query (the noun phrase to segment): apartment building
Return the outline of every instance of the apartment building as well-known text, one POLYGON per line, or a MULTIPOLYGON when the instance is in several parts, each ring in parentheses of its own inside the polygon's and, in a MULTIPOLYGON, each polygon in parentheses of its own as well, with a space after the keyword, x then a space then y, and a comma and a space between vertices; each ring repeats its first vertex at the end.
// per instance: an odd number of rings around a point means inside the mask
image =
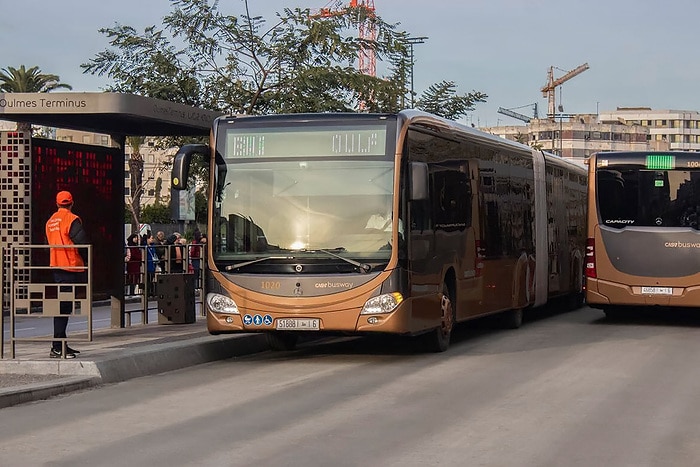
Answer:
POLYGON ((581 114, 559 118, 555 120, 545 119, 533 119, 526 125, 491 127, 482 130, 511 140, 518 141, 543 150, 574 160, 583 161, 595 152, 606 151, 644 150, 648 147, 649 129, 640 125, 630 125, 620 122, 600 122, 595 114, 581 114))
POLYGON ((648 129, 649 134, 648 141, 652 150, 687 150, 696 151, 700 150, 700 113, 696 111, 680 110, 654 110, 644 107, 633 108, 627 107, 619 107, 614 111, 600 113, 599 120, 603 122, 618 122, 627 125, 638 125, 648 129))
POLYGON ((12 122, 3 120, 0 120, 0 131, 11 131, 16 129, 16 122, 12 122))
POLYGON ((685 150, 700 151, 700 113, 695 111, 677 110, 655 110, 644 107, 621 107, 613 111, 608 111, 597 114, 582 114, 562 116, 555 119, 533 119, 526 125, 489 127, 482 130, 508 139, 518 141, 573 160, 583 160, 589 157, 592 153, 602 151, 685 150))

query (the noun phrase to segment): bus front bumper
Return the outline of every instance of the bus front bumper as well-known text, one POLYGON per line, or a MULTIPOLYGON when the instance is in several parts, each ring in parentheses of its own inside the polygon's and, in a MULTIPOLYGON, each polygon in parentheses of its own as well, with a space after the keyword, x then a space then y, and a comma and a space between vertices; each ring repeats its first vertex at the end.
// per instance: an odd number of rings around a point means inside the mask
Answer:
POLYGON ((362 314, 360 309, 351 309, 321 312, 313 310, 290 312, 279 312, 259 310, 241 310, 240 314, 215 313, 207 308, 207 328, 211 334, 232 333, 248 333, 278 331, 348 333, 353 334, 376 333, 384 333, 408 335, 417 334, 440 325, 440 297, 436 296, 431 298, 423 297, 419 300, 407 299, 400 303, 393 312, 384 314, 362 314))
POLYGON ((610 305, 651 306, 694 307, 700 306, 700 287, 650 286, 650 290, 644 289, 640 286, 633 286, 596 279, 587 279, 586 297, 586 303, 593 308, 600 308, 610 305))

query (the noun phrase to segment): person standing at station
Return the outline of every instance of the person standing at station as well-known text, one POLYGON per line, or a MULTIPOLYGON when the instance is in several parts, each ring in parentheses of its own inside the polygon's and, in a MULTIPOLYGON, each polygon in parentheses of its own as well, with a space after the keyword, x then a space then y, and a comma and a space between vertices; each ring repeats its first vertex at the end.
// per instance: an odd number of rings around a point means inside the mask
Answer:
POLYGON ((198 228, 194 230, 193 239, 189 247, 189 256, 191 272, 195 275, 195 288, 197 289, 201 288, 200 282, 201 270, 201 242, 202 236, 201 232, 198 228))
POLYGON ((167 249, 165 241, 166 239, 165 233, 162 231, 158 231, 156 234, 156 241, 155 239, 156 252, 159 259, 158 264, 160 271, 156 271, 159 272, 165 273, 169 272, 166 268, 167 261, 168 257, 167 249))
POLYGON ((156 275, 159 258, 157 254, 156 247, 157 241, 155 235, 149 234, 147 241, 146 253, 147 261, 147 278, 149 294, 150 297, 156 297, 155 289, 156 283, 156 275))
POLYGON ((127 239, 127 244, 125 260, 126 266, 126 272, 125 283, 127 287, 126 293, 131 296, 136 295, 140 285, 142 288, 142 273, 143 257, 142 253, 145 248, 143 248, 139 245, 140 239, 139 234, 133 233, 127 239))
POLYGON ((182 273, 185 271, 183 268, 184 247, 181 241, 181 235, 179 232, 175 232, 167 237, 165 243, 166 247, 170 250, 168 251, 169 259, 169 273, 182 273))
MULTIPOLYGON (((45 229, 47 241, 50 246, 87 245, 88 239, 80 218, 72 212, 73 206, 73 198, 71 193, 67 191, 60 191, 56 196, 57 211, 48 219, 45 229)), ((54 281, 59 284, 64 283, 76 284, 87 283, 87 271, 84 267, 87 263, 87 252, 85 248, 50 248, 50 265, 53 269, 54 281)), ((67 317, 54 317, 54 339, 65 339, 68 321, 67 317)), ((56 340, 51 344, 50 358, 60 358, 62 354, 62 341, 56 340)), ((60 315, 70 315, 72 311, 72 301, 60 301, 60 315)), ((75 358, 79 351, 66 346, 65 358, 75 358)))

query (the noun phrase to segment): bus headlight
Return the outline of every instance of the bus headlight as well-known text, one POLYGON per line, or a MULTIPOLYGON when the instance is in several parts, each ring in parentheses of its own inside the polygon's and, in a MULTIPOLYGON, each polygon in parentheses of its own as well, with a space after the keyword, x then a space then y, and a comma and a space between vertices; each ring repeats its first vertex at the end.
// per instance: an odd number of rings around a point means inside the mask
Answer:
POLYGON ((383 314, 392 312, 403 300, 402 295, 398 292, 394 292, 389 294, 383 294, 368 300, 363 307, 361 314, 383 314))
POLYGON ((214 293, 208 293, 207 296, 207 304, 209 308, 212 312, 219 313, 235 314, 239 314, 239 311, 237 305, 234 300, 226 296, 220 294, 214 293))

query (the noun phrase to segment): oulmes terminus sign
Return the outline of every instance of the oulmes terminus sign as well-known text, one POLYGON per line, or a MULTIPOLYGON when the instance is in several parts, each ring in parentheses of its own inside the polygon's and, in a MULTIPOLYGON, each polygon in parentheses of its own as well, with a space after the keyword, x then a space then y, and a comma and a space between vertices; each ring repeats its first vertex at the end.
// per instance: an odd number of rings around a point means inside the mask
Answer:
POLYGON ((207 135, 214 119, 222 113, 177 103, 130 94, 112 93, 90 93, 68 92, 66 93, 0 93, 0 119, 31 122, 35 124, 78 129, 103 133, 156 136, 163 135, 207 135))

